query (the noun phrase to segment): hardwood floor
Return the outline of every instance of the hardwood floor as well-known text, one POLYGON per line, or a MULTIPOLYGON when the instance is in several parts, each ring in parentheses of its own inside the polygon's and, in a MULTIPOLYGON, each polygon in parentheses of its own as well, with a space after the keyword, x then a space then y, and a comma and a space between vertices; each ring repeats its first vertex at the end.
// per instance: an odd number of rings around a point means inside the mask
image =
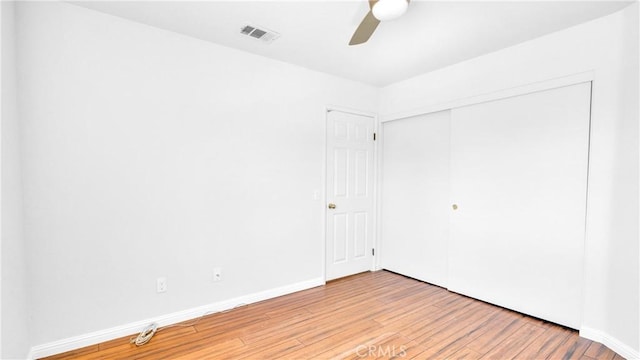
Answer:
POLYGON ((329 358, 352 359, 372 358, 423 359, 589 359, 618 360, 623 358, 603 345, 579 337, 576 331, 450 292, 445 289, 385 271, 361 274, 333 281, 324 286, 203 317, 196 323, 189 321, 179 326, 160 329, 148 344, 139 347, 129 344, 129 337, 115 340, 47 358, 52 359, 287 359, 329 358))

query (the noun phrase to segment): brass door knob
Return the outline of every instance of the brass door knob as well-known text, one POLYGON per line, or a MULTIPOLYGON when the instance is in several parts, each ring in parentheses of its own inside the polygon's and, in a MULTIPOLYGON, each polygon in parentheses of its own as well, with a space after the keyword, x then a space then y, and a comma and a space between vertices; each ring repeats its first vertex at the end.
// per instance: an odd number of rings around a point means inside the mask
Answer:
POLYGON ((453 204, 452 206, 453 210, 457 210, 458 209, 458 205, 457 204, 453 204))
POLYGON ((335 209, 336 207, 336 205, 332 203, 329 203, 328 206, 329 209, 335 209))

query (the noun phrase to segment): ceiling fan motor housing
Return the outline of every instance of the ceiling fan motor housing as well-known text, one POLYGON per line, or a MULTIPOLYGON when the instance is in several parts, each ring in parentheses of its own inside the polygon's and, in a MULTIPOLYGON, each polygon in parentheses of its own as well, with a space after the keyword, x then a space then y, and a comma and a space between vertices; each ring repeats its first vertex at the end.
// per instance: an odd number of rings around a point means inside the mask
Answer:
POLYGON ((374 5, 372 9, 373 14, 378 20, 383 21, 387 21, 392 20, 398 18, 404 14, 408 8, 408 4, 407 0, 378 0, 374 5))

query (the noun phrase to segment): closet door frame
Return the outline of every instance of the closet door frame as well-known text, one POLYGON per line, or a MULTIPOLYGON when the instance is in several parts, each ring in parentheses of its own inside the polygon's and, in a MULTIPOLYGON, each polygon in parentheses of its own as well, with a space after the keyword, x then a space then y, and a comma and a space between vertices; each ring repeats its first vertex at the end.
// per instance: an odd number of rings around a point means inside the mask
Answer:
MULTIPOLYGON (((548 80, 505 89, 501 89, 491 92, 416 108, 412 110, 380 115, 379 117, 380 125, 378 128, 378 133, 381 140, 377 146, 383 146, 384 142, 384 128, 383 124, 387 122, 448 110, 452 110, 456 108, 471 105, 523 95, 568 86, 575 85, 586 82, 592 82, 595 78, 595 74, 593 70, 574 74, 548 80)), ((376 215, 379 219, 384 205, 381 200, 382 198, 382 186, 377 187, 376 215)), ((378 173, 376 173, 377 183, 380 184, 384 165, 382 161, 383 156, 377 156, 377 163, 378 173)), ((376 238, 378 245, 380 245, 382 234, 381 221, 377 221, 376 238)), ((380 262, 378 261, 379 257, 376 257, 375 270, 382 270, 380 262)), ((584 297, 579 305, 581 314, 584 314, 584 297)), ((587 190, 586 197, 586 208, 588 212, 589 193, 587 190)), ((582 274, 586 273, 586 265, 583 260, 582 274)), ((584 290, 584 275, 581 286, 584 290)), ((591 138, 591 129, 589 129, 589 142, 591 138)), ((587 181, 590 176, 587 172, 587 181)))
MULTIPOLYGON (((399 120, 419 115, 423 115, 470 105, 517 96, 524 95, 536 92, 594 81, 595 75, 594 71, 588 71, 561 77, 510 88, 496 90, 491 92, 444 102, 421 107, 408 111, 387 114, 378 116, 381 124, 390 121, 399 120)), ((380 135, 383 142, 384 140, 383 134, 380 135)))

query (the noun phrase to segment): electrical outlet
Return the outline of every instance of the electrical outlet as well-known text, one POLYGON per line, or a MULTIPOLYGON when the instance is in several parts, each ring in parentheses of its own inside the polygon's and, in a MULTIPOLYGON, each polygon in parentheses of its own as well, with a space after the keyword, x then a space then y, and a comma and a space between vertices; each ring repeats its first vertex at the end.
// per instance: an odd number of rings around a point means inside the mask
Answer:
POLYGON ((157 284, 156 282, 157 288, 157 293, 163 293, 167 291, 167 281, 165 277, 159 277, 161 278, 157 278, 157 284))
POLYGON ((221 268, 214 268, 213 271, 213 281, 216 282, 221 281, 222 279, 222 273, 221 268))

